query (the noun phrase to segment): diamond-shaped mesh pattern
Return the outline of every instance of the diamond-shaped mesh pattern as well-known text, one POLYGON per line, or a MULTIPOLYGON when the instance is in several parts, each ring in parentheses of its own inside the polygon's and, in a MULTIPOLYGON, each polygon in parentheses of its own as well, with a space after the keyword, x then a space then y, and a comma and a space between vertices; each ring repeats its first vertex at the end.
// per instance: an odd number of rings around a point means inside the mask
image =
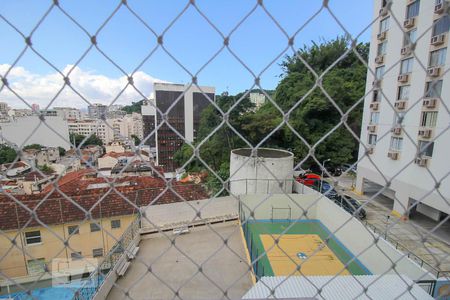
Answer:
MULTIPOLYGON (((326 0, 305 20, 299 20, 297 29, 291 34, 262 0, 255 1, 227 31, 221 30, 205 8, 191 0, 179 11, 173 12, 171 22, 157 30, 144 11, 123 0, 110 13, 98 17, 96 29, 89 29, 59 1, 49 4, 30 31, 26 31, 6 14, 0 14, 2 25, 23 40, 22 49, 7 63, 9 67, 1 75, 0 95, 13 95, 16 102, 33 109, 29 99, 14 82, 13 70, 20 65, 26 55, 56 72, 61 83, 44 110, 32 112, 40 119, 22 144, 16 145, 2 135, 3 143, 14 148, 17 154, 12 163, 3 165, 2 174, 4 180, 0 205, 0 263, 1 295, 13 292, 18 299, 39 299, 43 294, 35 293, 53 279, 53 288, 64 288, 75 300, 100 297, 121 298, 139 299, 150 298, 241 298, 255 283, 264 290, 260 297, 285 298, 288 280, 302 275, 313 291, 308 297, 325 297, 324 291, 345 276, 352 279, 358 292, 351 297, 377 298, 371 291, 385 275, 405 275, 413 280, 397 276, 401 287, 392 298, 417 298, 412 283, 417 283, 429 294, 437 291, 436 279, 450 280, 449 198, 447 184, 450 166, 443 156, 431 158, 431 153, 448 142, 448 117, 450 113, 445 93, 448 68, 444 61, 435 75, 428 61, 429 51, 443 48, 447 44, 448 27, 440 46, 431 45, 427 39, 436 32, 433 24, 424 29, 425 20, 414 38, 408 33, 418 24, 405 24, 404 16, 392 1, 374 1, 381 10, 359 33, 347 28, 326 0), (92 55, 125 77, 123 84, 107 106, 112 107, 124 93, 131 90, 156 111, 157 123, 138 144, 129 146, 133 157, 122 164, 113 176, 103 171, 92 156, 86 156, 87 147, 97 129, 114 130, 114 124, 102 117, 93 124, 94 129, 80 141, 71 140, 50 122, 45 110, 55 106, 65 92, 73 93, 75 101, 87 106, 94 103, 71 82, 78 67, 92 55), (72 147, 69 161, 83 165, 80 171, 69 172, 67 164, 62 172, 51 174, 43 168, 31 165, 31 190, 42 183, 42 190, 20 193, 7 187, 17 166, 27 153, 24 148, 43 127, 72 147), (191 79, 168 107, 163 110, 134 81, 144 65, 162 53, 191 79), (77 28, 86 47, 68 68, 62 69, 52 62, 52 57, 34 45, 40 30, 53 13, 58 13, 64 21, 77 28), (192 64, 174 54, 166 41, 170 41, 171 29, 181 23, 185 14, 195 14, 205 28, 214 32, 220 43, 215 52, 192 64), (152 43, 132 68, 124 67, 101 43, 109 24, 125 13, 152 43), (263 14, 283 41, 276 45, 267 39, 267 46, 279 50, 258 68, 254 68, 233 46, 233 39, 255 14, 263 14), (245 92, 224 105, 200 85, 202 74, 224 54, 252 81, 245 92), (186 154, 178 170, 197 168, 198 180, 186 183, 178 177, 167 177, 162 167, 150 162, 140 149, 163 130, 170 131, 174 140, 181 139, 186 154), (296 41, 306 31, 314 30, 317 39, 321 36, 320 27, 310 28, 322 16, 327 16, 345 37, 343 52, 319 69, 312 63, 314 59, 297 50, 296 41), (205 97, 215 117, 208 132, 198 132, 196 140, 190 140, 170 116, 193 88, 205 97), (302 80, 311 84, 289 101, 265 89, 262 83, 268 70, 287 58, 306 74, 302 80), (277 147, 281 132, 288 132, 292 146, 285 149, 295 154, 290 176, 282 175, 258 156, 266 146, 277 147), (336 166, 326 158, 331 139, 340 148, 335 136, 344 132, 359 158, 336 174, 336 166), (214 158, 224 156, 209 148, 211 141, 227 139, 231 148, 248 148, 248 152, 228 174, 214 158), (315 235, 296 228, 317 218, 329 227, 305 254, 300 246, 287 243, 293 233, 315 235), (345 104, 335 100, 337 94, 352 89, 351 78, 341 77, 342 91, 330 90, 330 78, 338 78, 343 65, 350 69, 362 67, 363 73, 352 75, 367 78, 368 83, 349 95, 345 104), (388 209, 382 204, 403 179, 429 183, 424 194, 406 203, 401 193, 391 194, 394 206, 388 209), (304 132, 316 130, 299 111, 317 97, 323 99, 317 111, 329 125, 310 138, 304 132), (257 90, 272 109, 266 123, 253 124, 252 114, 256 109, 245 110, 251 92, 257 90), (324 185, 333 187, 322 194, 293 177, 310 166, 329 178, 318 187, 322 191, 324 185), (427 139, 428 121, 409 130, 408 116, 425 112, 439 111, 438 125, 427 139), (396 87, 405 85, 400 81, 414 81, 411 90, 430 81, 427 91, 421 97, 405 99, 392 92, 391 76, 396 87), (83 270, 72 277, 56 275, 58 258, 74 263, 82 261, 83 270), (436 222, 412 217, 422 211, 431 210, 429 199, 439 203, 441 211, 436 222), (369 54, 358 40, 372 29, 372 43, 388 42, 386 55, 373 43, 369 54), (359 197, 354 190, 364 188, 365 169, 370 170, 378 182, 369 193, 359 197), (398 37, 406 42, 401 55, 389 55, 396 42, 389 34, 394 29, 404 33, 398 37), (252 175, 236 179, 249 164, 257 164, 267 178, 262 180, 252 175), (384 124, 385 119, 372 119, 371 112, 378 112, 380 108, 396 118, 397 122, 384 124), (137 176, 129 171, 137 161, 144 164, 147 172, 137 176), (406 155, 398 143, 411 144, 415 155, 406 155), (404 58, 413 58, 414 74, 409 71, 404 58), (380 165, 388 153, 394 168, 380 165), (361 199, 360 205, 347 201, 343 194, 361 199), (445 80, 442 92, 432 93, 441 79, 445 80), (283 275, 274 285, 264 277, 283 275), (387 152, 377 146, 388 140, 391 148, 387 152), (321 283, 308 275, 329 275, 321 283), (327 113, 337 116, 334 125, 327 120, 327 113), (320 218, 318 211, 327 206, 332 208, 320 218), (369 282, 359 275, 380 275, 369 282), (427 109, 430 101, 438 101, 437 109, 427 109), (233 276, 226 275, 228 264, 232 264, 233 276), (357 113, 364 115, 356 126, 354 120, 357 113), (319 262, 328 248, 328 260, 319 262), (368 266, 379 259, 380 268, 368 266), (383 27, 388 16, 390 27, 383 27), (172 215, 186 216, 182 220, 172 215)), ((429 18, 448 18, 446 1, 435 1, 444 8, 429 18)), ((434 1, 422 1, 419 10, 434 9, 434 1)))

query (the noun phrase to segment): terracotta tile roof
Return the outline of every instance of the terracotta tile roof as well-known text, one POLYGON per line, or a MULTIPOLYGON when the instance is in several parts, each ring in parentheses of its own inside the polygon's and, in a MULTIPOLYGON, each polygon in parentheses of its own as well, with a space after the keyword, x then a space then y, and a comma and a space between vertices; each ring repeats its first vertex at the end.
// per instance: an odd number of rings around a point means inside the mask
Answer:
MULTIPOLYGON (((55 182, 60 188, 66 184, 78 180, 84 176, 88 174, 94 174, 97 172, 93 169, 88 169, 83 169, 76 171, 68 173, 55 182)), ((47 193, 51 191, 53 189, 52 185, 46 187, 43 191, 43 193, 47 193)))
POLYGON ((14 195, 15 199, 23 203, 19 206, 14 200, 4 195, 0 195, 0 230, 6 230, 16 229, 25 226, 42 226, 35 220, 28 223, 31 216, 29 210, 35 209, 35 216, 42 222, 49 225, 80 221, 86 218, 86 211, 91 211, 91 218, 109 217, 123 215, 128 215, 136 213, 138 208, 143 206, 163 204, 208 198, 208 194, 202 185, 173 183, 172 188, 177 194, 167 189, 163 180, 149 176, 145 177, 126 177, 121 179, 122 186, 115 187, 121 194, 110 190, 109 186, 86 190, 88 184, 108 182, 103 178, 78 179, 70 181, 61 187, 67 191, 66 195, 72 200, 69 201, 58 192, 45 193, 30 195, 14 195), (80 182, 84 185, 77 187, 80 182), (124 184, 127 180, 131 184, 124 184), (39 205, 44 198, 46 200, 39 205), (23 208, 22 205, 26 206, 28 209, 23 208), (83 207, 84 211, 78 207, 83 207))
POLYGON ((17 161, 19 162, 12 163, 8 163, 0 165, 0 169, 2 170, 18 168, 29 167, 27 166, 29 165, 22 161, 17 161))

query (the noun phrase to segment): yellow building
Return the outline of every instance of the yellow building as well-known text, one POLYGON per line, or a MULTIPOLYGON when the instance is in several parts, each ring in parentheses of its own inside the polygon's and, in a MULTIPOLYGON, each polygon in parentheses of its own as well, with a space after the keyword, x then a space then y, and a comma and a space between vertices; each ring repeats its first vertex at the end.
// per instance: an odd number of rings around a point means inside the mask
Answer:
MULTIPOLYGON (((102 257, 107 254, 120 238, 124 232, 136 218, 136 215, 126 215, 82 222, 53 225, 46 227, 31 227, 21 230, 12 230, 4 231, 0 238, 0 269, 3 274, 11 278, 41 276, 45 271, 46 265, 48 272, 52 271, 52 261, 56 258, 71 261, 81 260, 79 258, 96 258, 101 261, 102 257), (67 248, 64 243, 67 239, 67 248)), ((51 276, 47 272, 43 278, 51 276)))

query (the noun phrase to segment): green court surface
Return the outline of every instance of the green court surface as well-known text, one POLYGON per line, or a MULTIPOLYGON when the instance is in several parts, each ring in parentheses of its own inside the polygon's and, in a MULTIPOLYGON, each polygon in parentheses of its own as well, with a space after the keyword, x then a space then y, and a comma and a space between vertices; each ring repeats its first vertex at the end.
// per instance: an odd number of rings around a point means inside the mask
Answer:
MULTIPOLYGON (((285 235, 311 235, 318 235, 320 238, 332 252, 345 266, 354 256, 334 235, 330 235, 329 231, 319 220, 301 220, 294 223, 283 220, 258 220, 248 222, 243 225, 244 233, 251 259, 253 262, 257 257, 262 256, 254 266, 254 270, 257 276, 277 276, 273 270, 268 257, 265 253, 264 247, 261 236, 271 234, 278 235, 283 233, 285 235), (283 231, 291 225, 293 225, 285 232, 283 231)), ((350 273, 354 275, 368 275, 372 273, 358 260, 356 259, 347 266, 347 272, 343 272, 339 275, 344 275, 350 273)), ((316 268, 320 268, 319 263, 316 268)), ((319 270, 316 275, 320 275, 319 270)))

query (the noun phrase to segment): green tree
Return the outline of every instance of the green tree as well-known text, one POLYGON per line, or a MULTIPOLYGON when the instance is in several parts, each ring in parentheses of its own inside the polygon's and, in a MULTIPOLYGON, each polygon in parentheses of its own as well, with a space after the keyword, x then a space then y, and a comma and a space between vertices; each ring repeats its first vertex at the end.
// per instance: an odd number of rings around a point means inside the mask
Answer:
POLYGON ((131 137, 134 141, 134 145, 136 145, 136 146, 140 144, 141 143, 141 139, 139 139, 139 137, 133 134, 132 136, 131 134, 131 137))
POLYGON ((90 135, 85 141, 83 140, 87 137, 86 136, 78 134, 70 134, 70 139, 71 143, 75 143, 76 148, 77 147, 84 141, 84 142, 81 147, 82 148, 88 145, 96 145, 103 146, 103 143, 101 139, 94 134, 90 135))
POLYGON ((62 147, 59 146, 58 148, 59 154, 61 157, 65 155, 66 154, 66 150, 62 147))
POLYGON ((126 114, 130 114, 134 112, 139 113, 141 113, 141 107, 143 103, 144 100, 141 100, 137 102, 132 102, 132 104, 130 105, 125 106, 121 109, 126 112, 128 113, 126 114))
POLYGON ((13 162, 15 159, 17 155, 16 151, 13 148, 6 145, 0 145, 0 164, 9 163, 13 162))
POLYGON ((39 150, 43 148, 44 148, 44 146, 40 144, 29 144, 31 145, 27 145, 23 147, 23 150, 27 150, 32 149, 39 150))
POLYGON ((50 166, 49 166, 46 164, 43 165, 38 167, 40 171, 41 170, 44 173, 48 174, 49 173, 53 173, 54 171, 54 169, 50 166))
MULTIPOLYGON (((300 56, 319 76, 335 62, 339 62, 322 77, 322 87, 332 99, 340 110, 345 113, 359 101, 364 95, 366 74, 367 70, 365 66, 353 52, 349 52, 343 59, 339 58, 348 50, 349 42, 342 37, 331 41, 302 48, 295 55, 286 57, 282 64, 284 73, 274 95, 275 101, 284 113, 288 111, 298 104, 289 115, 289 123, 295 132, 286 125, 271 135, 264 145, 271 147, 279 147, 292 150, 298 160, 302 160, 308 155, 309 149, 297 134, 304 138, 308 144, 313 145, 325 136, 327 136, 315 149, 315 157, 320 161, 331 158, 330 165, 337 165, 356 160, 359 145, 348 129, 344 125, 340 125, 338 129, 333 128, 340 123, 342 117, 338 110, 320 88, 315 87, 316 79, 309 69, 299 58, 300 56)), ((254 144, 258 143, 276 128, 283 120, 283 114, 273 105, 268 103, 254 114, 247 117, 242 125, 245 136, 254 144)), ((355 135, 359 136, 361 123, 362 109, 362 102, 350 111, 347 118, 347 123, 355 135)), ((367 60, 369 44, 358 44, 355 49, 363 58, 367 60)), ((308 168, 317 164, 310 158, 302 167, 308 168)))

